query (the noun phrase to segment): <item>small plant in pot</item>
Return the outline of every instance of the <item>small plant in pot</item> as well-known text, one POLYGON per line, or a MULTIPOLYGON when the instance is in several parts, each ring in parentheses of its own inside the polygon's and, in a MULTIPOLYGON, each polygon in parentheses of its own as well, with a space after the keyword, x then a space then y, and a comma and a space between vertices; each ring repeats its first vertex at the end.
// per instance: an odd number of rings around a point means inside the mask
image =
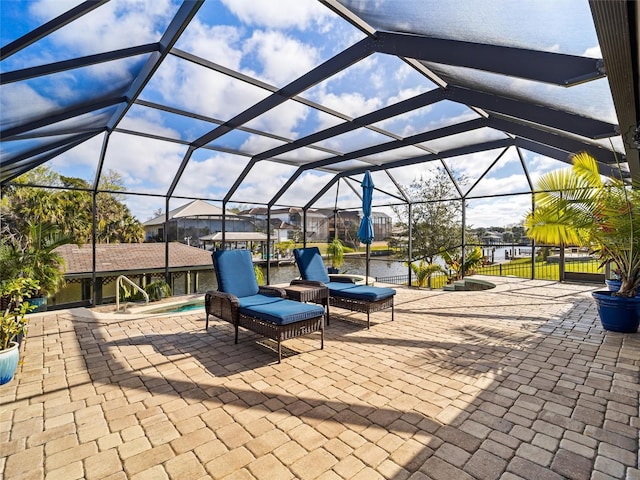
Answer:
POLYGON ((29 278, 20 277, 12 280, 3 281, 0 287, 0 294, 6 307, 2 309, 0 320, 0 384, 5 384, 13 378, 18 364, 20 342, 27 332, 28 326, 26 314, 35 308, 26 301, 32 295, 36 293, 40 288, 37 282, 29 278))
POLYGON ((599 173, 596 160, 585 152, 574 155, 572 168, 544 174, 536 183, 535 209, 526 216, 525 223, 528 236, 538 242, 562 246, 567 245, 587 246, 598 256, 603 265, 609 264, 613 265, 621 283, 618 291, 599 291, 593 293, 603 327, 608 330, 628 333, 637 331, 640 320, 640 298, 635 297, 640 284, 640 185, 635 185, 631 188, 619 179, 603 180, 599 173))

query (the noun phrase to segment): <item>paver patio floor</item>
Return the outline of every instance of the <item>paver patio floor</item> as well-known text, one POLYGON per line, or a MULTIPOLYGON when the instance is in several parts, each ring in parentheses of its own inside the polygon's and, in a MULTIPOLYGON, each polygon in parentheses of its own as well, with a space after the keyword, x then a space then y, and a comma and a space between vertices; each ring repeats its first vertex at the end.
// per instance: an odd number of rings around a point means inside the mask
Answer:
POLYGON ((370 331, 361 324, 364 316, 333 308, 323 351, 319 349, 319 334, 285 342, 287 358, 277 365, 277 355, 258 337, 241 329, 239 345, 234 345, 231 325, 216 319, 205 333, 203 312, 163 317, 108 315, 82 309, 34 315, 15 380, 0 387, 0 473, 7 479, 262 479, 505 479, 640 479, 638 464, 640 335, 603 332, 587 285, 493 278, 498 288, 482 292, 446 292, 398 288, 394 323, 388 310, 373 314, 370 331))

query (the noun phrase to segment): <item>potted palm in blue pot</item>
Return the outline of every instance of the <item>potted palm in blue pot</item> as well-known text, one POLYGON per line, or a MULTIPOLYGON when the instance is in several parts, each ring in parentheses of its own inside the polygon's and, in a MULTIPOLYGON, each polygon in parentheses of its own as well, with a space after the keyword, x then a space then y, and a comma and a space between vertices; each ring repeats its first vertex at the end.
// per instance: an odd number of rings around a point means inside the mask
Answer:
POLYGON ((606 290, 593 293, 603 328, 613 331, 629 333, 637 332, 640 321, 640 297, 636 297, 640 281, 640 185, 628 186, 624 181, 617 179, 602 180, 596 161, 589 153, 574 154, 572 168, 547 173, 536 182, 535 209, 526 216, 525 225, 528 236, 538 242, 547 244, 588 246, 603 264, 612 264, 620 281, 620 288, 616 291, 606 290))

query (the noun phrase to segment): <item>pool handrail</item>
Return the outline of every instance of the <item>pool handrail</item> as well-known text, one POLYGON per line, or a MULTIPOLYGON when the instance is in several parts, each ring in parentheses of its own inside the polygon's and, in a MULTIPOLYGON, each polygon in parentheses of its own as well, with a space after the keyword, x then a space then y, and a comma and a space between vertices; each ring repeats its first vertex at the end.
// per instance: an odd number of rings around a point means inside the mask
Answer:
POLYGON ((120 301, 119 300, 119 291, 120 285, 122 280, 124 280, 131 285, 135 289, 142 294, 145 299, 145 304, 149 304, 149 296, 146 291, 136 284, 134 282, 124 275, 117 276, 116 287, 116 312, 119 312, 120 301))

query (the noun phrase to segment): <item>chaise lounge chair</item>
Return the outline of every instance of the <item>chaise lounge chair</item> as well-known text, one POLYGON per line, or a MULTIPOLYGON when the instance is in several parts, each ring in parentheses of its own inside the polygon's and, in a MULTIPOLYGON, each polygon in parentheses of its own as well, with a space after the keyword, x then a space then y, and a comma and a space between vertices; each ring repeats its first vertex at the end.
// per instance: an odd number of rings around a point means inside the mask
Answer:
POLYGON ((294 280, 291 284, 300 283, 323 285, 329 289, 329 305, 367 314, 367 328, 370 328, 370 313, 382 310, 391 307, 392 322, 394 318, 394 297, 396 293, 395 289, 361 285, 357 285, 350 279, 339 277, 332 278, 328 274, 318 247, 306 248, 294 249, 294 255, 302 280, 294 280))
POLYGON ((281 341, 317 331, 321 333, 321 350, 324 345, 324 307, 284 299, 285 291, 276 287, 258 286, 255 275, 251 255, 248 250, 222 250, 212 253, 213 262, 218 284, 218 291, 208 291, 205 296, 206 322, 205 328, 208 329, 210 314, 233 324, 235 331, 235 341, 237 345, 239 327, 245 328, 276 341, 278 346, 278 363, 282 358, 281 341))

